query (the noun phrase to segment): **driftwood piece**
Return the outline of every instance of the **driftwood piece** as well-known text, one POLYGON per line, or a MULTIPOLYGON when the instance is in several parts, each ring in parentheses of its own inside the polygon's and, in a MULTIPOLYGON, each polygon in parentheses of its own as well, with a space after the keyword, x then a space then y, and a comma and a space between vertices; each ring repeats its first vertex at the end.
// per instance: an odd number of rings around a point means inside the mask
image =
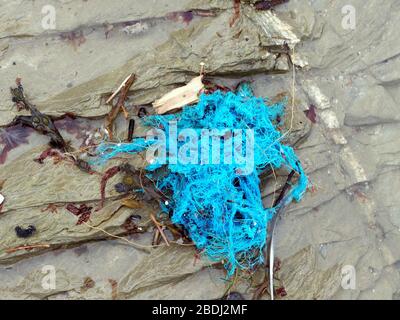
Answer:
POLYGON ((133 73, 126 78, 120 86, 107 101, 108 102, 112 101, 113 98, 120 92, 121 92, 118 100, 116 104, 112 108, 108 115, 107 114, 105 126, 108 134, 111 140, 113 137, 113 125, 114 121, 118 115, 121 110, 124 112, 125 118, 128 118, 128 114, 125 108, 124 103, 126 99, 129 90, 132 85, 136 79, 136 77, 133 73))
POLYGON ((153 107, 158 114, 163 114, 169 111, 176 109, 182 108, 183 106, 192 104, 197 102, 199 98, 199 95, 204 88, 202 81, 203 76, 201 75, 195 78, 194 78, 186 85, 182 87, 177 88, 171 91, 153 103, 153 107))

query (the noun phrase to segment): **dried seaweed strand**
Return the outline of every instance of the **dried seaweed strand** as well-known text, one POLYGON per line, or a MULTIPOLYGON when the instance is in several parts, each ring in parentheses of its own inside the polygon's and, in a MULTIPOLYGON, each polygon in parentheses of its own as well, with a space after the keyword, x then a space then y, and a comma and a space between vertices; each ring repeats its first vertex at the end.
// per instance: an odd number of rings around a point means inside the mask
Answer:
POLYGON ((50 244, 35 244, 33 245, 28 245, 20 246, 12 248, 6 249, 5 252, 7 253, 11 253, 16 252, 22 250, 29 250, 37 248, 49 248, 50 246, 50 244))
POLYGON ((153 214, 150 214, 150 217, 151 219, 154 223, 161 235, 167 246, 170 246, 170 244, 162 229, 160 224, 159 223, 155 218, 153 214))
POLYGON ((115 166, 110 168, 104 173, 104 174, 101 181, 101 187, 100 185, 101 193, 101 200, 99 208, 95 211, 97 211, 103 208, 105 200, 105 191, 106 185, 108 180, 114 176, 119 172, 120 172, 120 168, 119 166, 115 166))

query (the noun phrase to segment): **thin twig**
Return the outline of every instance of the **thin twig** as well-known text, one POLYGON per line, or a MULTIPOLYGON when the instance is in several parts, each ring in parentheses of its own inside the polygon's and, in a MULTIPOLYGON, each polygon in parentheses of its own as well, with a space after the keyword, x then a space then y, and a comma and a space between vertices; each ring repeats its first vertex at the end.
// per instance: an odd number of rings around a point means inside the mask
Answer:
POLYGON ((232 288, 233 288, 237 281, 238 275, 238 268, 237 270, 236 268, 234 277, 233 279, 228 286, 223 296, 224 297, 228 296, 230 293, 232 288))
POLYGON ((11 253, 22 250, 29 250, 37 248, 49 248, 50 246, 50 244, 35 244, 31 245, 28 245, 20 246, 12 248, 6 249, 5 252, 7 253, 11 253))
POLYGON ((155 246, 148 246, 139 244, 131 241, 123 237, 112 234, 103 229, 99 227, 93 226, 85 222, 83 222, 86 226, 92 229, 94 229, 102 232, 113 238, 119 239, 124 241, 133 246, 137 249, 142 250, 148 253, 150 253, 151 252, 147 249, 154 247, 155 246))
POLYGON ((105 127, 107 131, 110 138, 111 139, 113 138, 113 134, 112 129, 114 121, 118 115, 121 109, 123 111, 126 119, 130 116, 129 115, 124 105, 124 103, 127 97, 128 92, 130 88, 134 82, 136 78, 135 74, 130 74, 117 91, 121 91, 121 92, 116 105, 112 107, 106 118, 106 120, 105 127))
POLYGON ((160 241, 160 233, 158 229, 156 228, 155 227, 154 231, 152 243, 152 245, 159 245, 160 241))
POLYGON ((170 244, 162 229, 160 224, 159 223, 155 218, 153 214, 150 214, 150 217, 156 226, 160 233, 167 246, 170 246, 170 244))
POLYGON ((106 104, 110 103, 110 101, 112 101, 114 97, 118 94, 125 85, 129 79, 132 75, 129 75, 129 76, 125 78, 125 79, 117 89, 118 90, 115 90, 113 94, 107 99, 106 104))

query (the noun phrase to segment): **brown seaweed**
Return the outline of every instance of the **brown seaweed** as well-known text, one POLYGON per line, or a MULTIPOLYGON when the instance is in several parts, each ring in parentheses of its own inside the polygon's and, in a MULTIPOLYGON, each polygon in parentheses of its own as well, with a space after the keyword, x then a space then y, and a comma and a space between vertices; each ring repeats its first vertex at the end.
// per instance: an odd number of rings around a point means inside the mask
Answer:
POLYGON ((33 104, 29 103, 25 96, 23 87, 21 83, 21 78, 16 78, 17 88, 10 88, 12 96, 12 101, 16 104, 17 108, 24 108, 30 111, 31 116, 17 116, 12 122, 9 126, 12 126, 20 124, 20 125, 33 128, 36 131, 49 137, 51 146, 62 150, 67 152, 68 146, 59 132, 54 123, 51 117, 47 115, 40 112, 33 104))
POLYGON ((133 233, 138 231, 141 232, 138 228, 137 222, 142 218, 140 217, 142 216, 133 214, 128 217, 122 225, 122 228, 129 232, 129 233, 133 233))
POLYGON ((157 191, 153 182, 147 177, 141 175, 141 172, 135 169, 127 163, 121 165, 112 167, 110 168, 103 174, 100 186, 101 197, 101 201, 99 206, 96 210, 103 208, 105 200, 105 191, 106 185, 108 180, 114 176, 119 172, 123 172, 125 175, 123 179, 122 183, 118 183, 115 187, 117 192, 122 193, 126 193, 132 191, 136 189, 142 189, 144 192, 143 200, 155 200, 162 203, 164 196, 157 191))

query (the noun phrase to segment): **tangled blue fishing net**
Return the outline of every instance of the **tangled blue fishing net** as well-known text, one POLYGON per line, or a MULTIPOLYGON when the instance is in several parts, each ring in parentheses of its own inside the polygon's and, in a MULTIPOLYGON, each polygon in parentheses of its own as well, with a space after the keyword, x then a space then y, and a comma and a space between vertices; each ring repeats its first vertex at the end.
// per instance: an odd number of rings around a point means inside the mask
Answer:
MULTIPOLYGON (((147 176, 155 180, 158 189, 171 196, 167 204, 161 204, 161 210, 170 214, 172 222, 184 226, 197 248, 201 250, 213 261, 223 261, 229 276, 233 275, 236 269, 252 269, 263 261, 262 251, 266 242, 267 224, 279 207, 264 208, 261 196, 259 174, 265 170, 283 168, 290 172, 294 170, 298 175, 297 182, 292 187, 286 199, 300 201, 307 187, 308 180, 292 147, 281 144, 282 135, 276 128, 283 117, 285 102, 268 106, 266 100, 254 96, 248 84, 242 84, 235 93, 216 91, 210 94, 202 94, 197 105, 186 107, 178 114, 148 116, 144 121, 146 125, 164 133, 165 152, 158 148, 158 155, 152 163, 146 167, 147 176), (155 172, 163 166, 167 166, 167 174, 156 177, 155 172)), ((153 149, 161 140, 154 135, 149 139, 139 138, 130 143, 116 145, 104 144, 98 147, 100 160, 105 161, 121 153, 134 154, 141 151, 153 149)))

